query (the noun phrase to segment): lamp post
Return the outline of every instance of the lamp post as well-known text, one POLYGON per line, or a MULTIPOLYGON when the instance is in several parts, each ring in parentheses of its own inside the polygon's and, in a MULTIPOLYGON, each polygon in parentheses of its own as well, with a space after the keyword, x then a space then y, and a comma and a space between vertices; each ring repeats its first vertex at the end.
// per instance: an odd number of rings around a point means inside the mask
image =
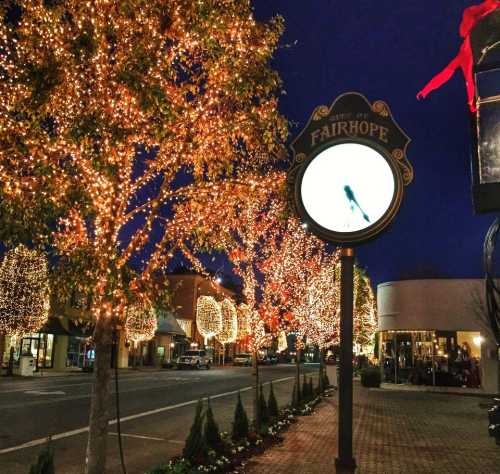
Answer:
POLYGON ((353 456, 352 441, 353 407, 353 314, 353 283, 354 261, 354 252, 352 248, 343 248, 341 255, 341 309, 340 332, 340 342, 341 350, 340 354, 339 405, 339 411, 338 415, 339 423, 338 456, 336 460, 336 466, 340 468, 344 467, 350 470, 355 470, 356 464, 353 456))

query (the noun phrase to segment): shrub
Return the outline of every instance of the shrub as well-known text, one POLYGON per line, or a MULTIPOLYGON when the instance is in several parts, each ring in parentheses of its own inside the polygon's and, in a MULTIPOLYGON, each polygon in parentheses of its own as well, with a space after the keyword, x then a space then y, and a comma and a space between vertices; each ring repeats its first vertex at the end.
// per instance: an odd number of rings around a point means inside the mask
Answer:
POLYGON ((268 402, 268 411, 270 418, 274 420, 278 418, 279 416, 279 408, 275 396, 272 383, 271 381, 270 386, 270 390, 268 402))
POLYGON ((260 419, 261 423, 266 424, 268 423, 269 419, 269 413, 267 404, 264 395, 263 390, 263 386, 261 383, 260 386, 259 405, 260 419))
POLYGON ((315 397, 313 381, 312 377, 310 377, 309 380, 309 387, 308 389, 310 398, 313 399, 315 397))
POLYGON ((361 384, 365 387, 380 387, 381 381, 381 375, 379 367, 369 367, 361 370, 361 384))
POLYGON ((38 456, 36 464, 32 465, 30 469, 30 474, 55 474, 54 463, 54 459, 53 452, 50 445, 51 440, 49 438, 48 442, 41 451, 38 456))
POLYGON ((233 441, 237 442, 247 438, 248 437, 249 427, 248 418, 242 403, 240 394, 238 391, 238 395, 237 404, 235 410, 232 433, 232 437, 233 441))
POLYGON ((215 420, 210 402, 210 399, 208 399, 208 404, 206 413, 205 436, 205 442, 207 447, 217 452, 221 451, 222 444, 222 440, 220 435, 219 428, 215 420))
POLYGON ((202 464, 206 458, 207 454, 207 449, 204 436, 203 435, 203 403, 200 399, 196 408, 195 417, 189 434, 186 440, 183 452, 183 457, 185 458, 195 465, 202 464))

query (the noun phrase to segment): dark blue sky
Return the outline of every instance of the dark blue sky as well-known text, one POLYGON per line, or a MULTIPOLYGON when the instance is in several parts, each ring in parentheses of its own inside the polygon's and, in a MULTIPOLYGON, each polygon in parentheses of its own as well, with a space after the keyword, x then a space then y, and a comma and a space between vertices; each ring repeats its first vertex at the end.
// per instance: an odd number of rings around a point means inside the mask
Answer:
POLYGON ((281 99, 281 112, 297 126, 291 130, 292 136, 298 133, 315 107, 322 104, 329 105, 340 94, 347 91, 360 91, 371 101, 379 99, 388 102, 395 118, 412 140, 408 150, 408 157, 414 167, 415 181, 407 188, 401 209, 390 229, 375 241, 360 247, 357 252, 359 263, 366 267, 375 284, 401 278, 442 276, 451 277, 482 277, 482 242, 493 215, 474 216, 470 188, 470 125, 463 76, 458 72, 449 83, 422 102, 415 100, 416 93, 455 56, 461 43, 458 30, 463 8, 481 1, 449 0, 310 0, 254 0, 255 10, 258 19, 265 19, 279 12, 285 19, 286 31, 281 42, 283 46, 276 55, 275 65, 282 77, 286 94, 281 99))

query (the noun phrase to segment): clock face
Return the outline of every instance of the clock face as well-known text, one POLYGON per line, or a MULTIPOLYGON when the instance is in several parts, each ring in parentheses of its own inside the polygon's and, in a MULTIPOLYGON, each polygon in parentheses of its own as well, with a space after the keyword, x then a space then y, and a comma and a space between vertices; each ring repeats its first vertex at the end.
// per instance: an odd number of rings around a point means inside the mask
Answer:
POLYGON ((360 143, 342 143, 331 146, 313 157, 305 167, 299 185, 300 198, 305 211, 314 224, 330 232, 343 234, 360 233, 379 223, 394 205, 397 188, 395 173, 384 156, 373 148, 360 143))

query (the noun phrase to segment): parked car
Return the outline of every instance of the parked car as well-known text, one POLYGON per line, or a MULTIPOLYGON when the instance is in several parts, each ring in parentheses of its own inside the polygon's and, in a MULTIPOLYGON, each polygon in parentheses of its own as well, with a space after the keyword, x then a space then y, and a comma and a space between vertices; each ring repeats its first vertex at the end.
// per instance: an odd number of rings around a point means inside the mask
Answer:
POLYGON ((203 367, 208 370, 211 368, 212 361, 207 355, 205 350, 188 350, 177 359, 176 364, 177 369, 190 368, 195 369, 199 369, 203 367))
POLYGON ((253 355, 244 353, 245 354, 237 354, 234 356, 233 365, 238 366, 236 365, 247 366, 251 366, 252 364, 252 356, 253 355))
POLYGON ((267 355, 258 360, 259 365, 274 365, 278 363, 278 357, 275 355, 267 355))

